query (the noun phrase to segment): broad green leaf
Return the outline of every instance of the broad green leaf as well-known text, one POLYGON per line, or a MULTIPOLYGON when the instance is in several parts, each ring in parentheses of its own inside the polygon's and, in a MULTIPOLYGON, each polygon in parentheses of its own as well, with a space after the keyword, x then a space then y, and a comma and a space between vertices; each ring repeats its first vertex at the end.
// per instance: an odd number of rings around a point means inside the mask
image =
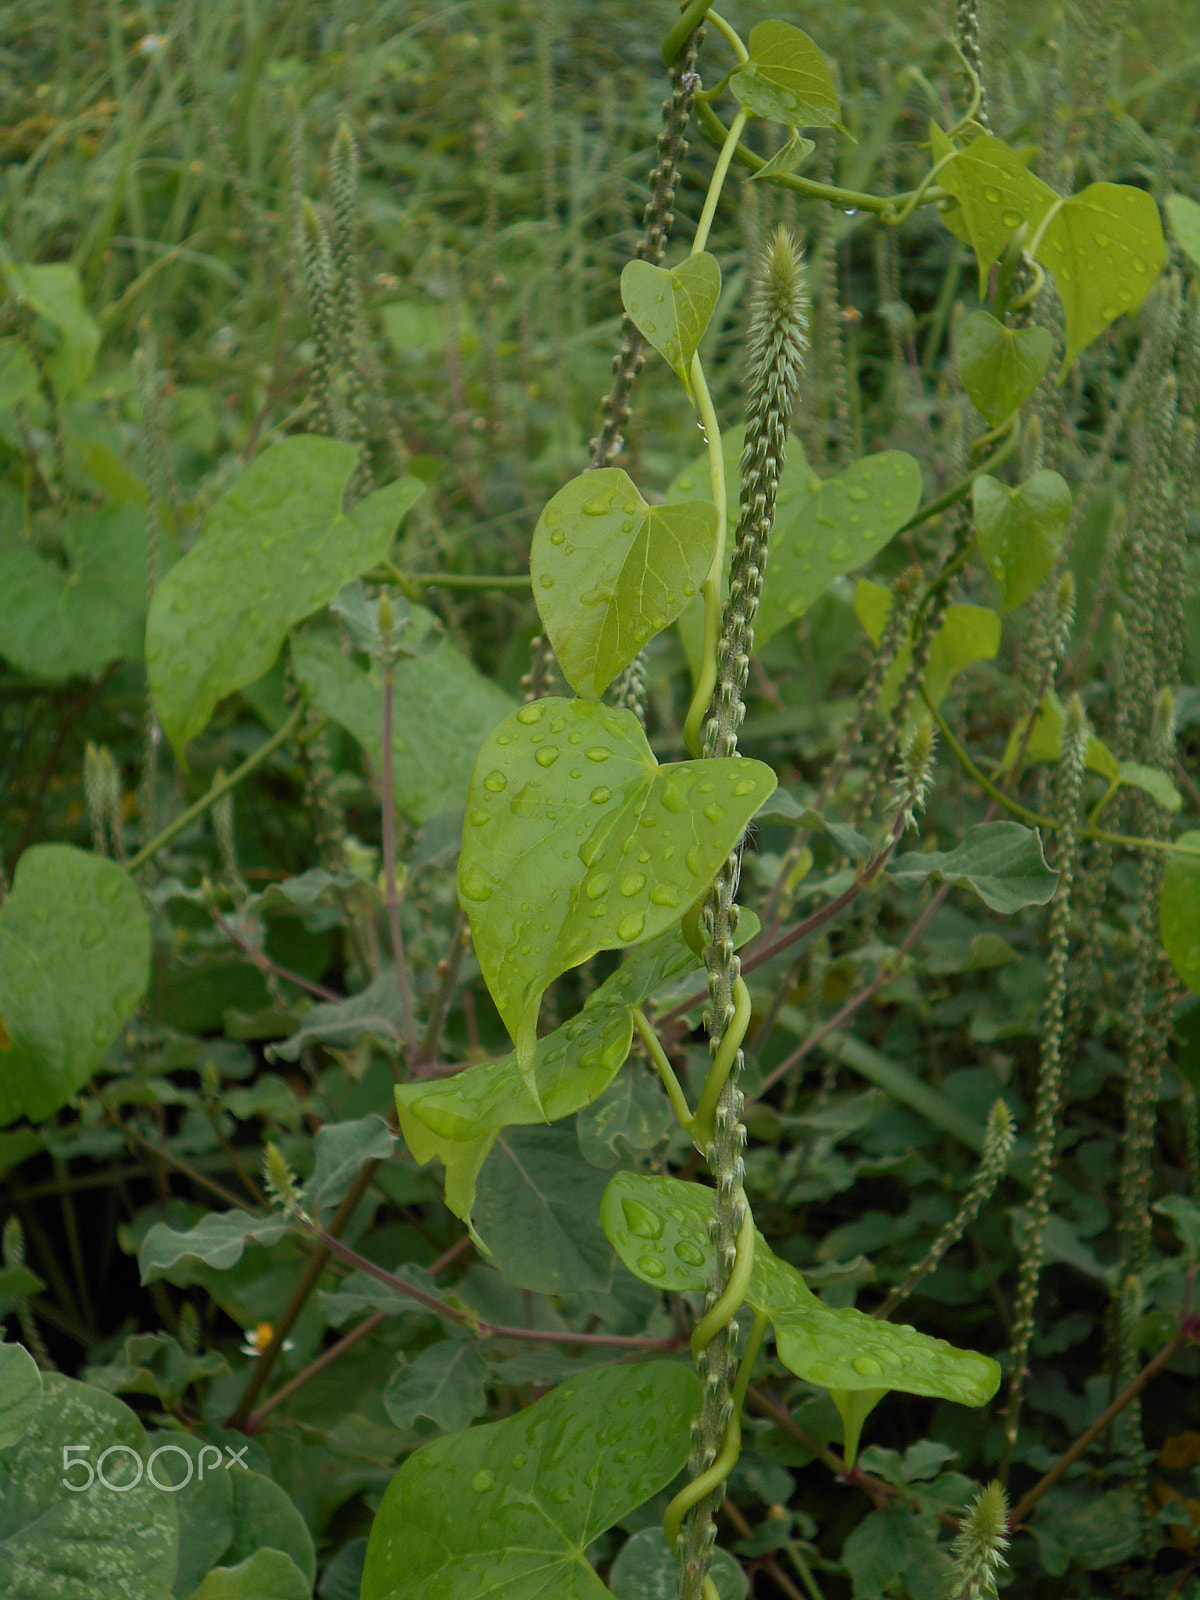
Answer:
POLYGON ((650 507, 625 472, 609 467, 589 472, 571 481, 551 499, 539 519, 533 536, 530 567, 539 612, 566 680, 583 697, 595 700, 652 636, 673 622, 697 593, 712 562, 717 530, 716 509, 707 501, 650 507))
POLYGON ((603 1173, 580 1159, 575 1131, 569 1126, 516 1128, 500 1133, 479 1175, 474 1215, 476 1234, 507 1280, 518 1288, 554 1295, 608 1290, 612 1272, 612 1249, 596 1221, 606 1180, 603 1173))
POLYGON ((1189 197, 1181 194, 1171 194, 1164 203, 1171 223, 1173 236, 1179 248, 1196 266, 1200 268, 1200 204, 1189 197))
POLYGON ((464 1428, 485 1411, 488 1371, 472 1340, 445 1339, 422 1350, 391 1378, 383 1396, 384 1405, 390 1419, 398 1428, 410 1429, 418 1418, 425 1418, 444 1433, 464 1428))
POLYGON ((0 1453, 0 1593, 8 1600, 92 1600, 117 1595, 123 1600, 168 1600, 176 1567, 177 1515, 172 1496, 155 1488, 145 1476, 150 1444, 135 1413, 112 1396, 55 1374, 45 1374, 43 1401, 18 1442, 0 1453), (80 1493, 65 1484, 84 1485, 89 1477, 82 1464, 64 1472, 64 1447, 80 1447, 72 1459, 101 1471, 113 1488, 97 1483, 80 1493))
POLYGON ((917 1505, 896 1500, 863 1519, 844 1541, 842 1561, 853 1582, 855 1597, 880 1596, 902 1584, 902 1592, 916 1600, 942 1600, 954 1591, 949 1553, 937 1544, 936 1522, 928 1515, 920 1516, 917 1505))
MULTIPOLYGON (((633 1534, 623 1547, 612 1566, 608 1582, 615 1600, 676 1600, 679 1585, 680 1565, 678 1558, 668 1547, 662 1527, 650 1527, 633 1534)), ((744 1600, 749 1592, 748 1580, 740 1564, 730 1553, 719 1546, 713 1550, 710 1574, 721 1600, 744 1600)))
POLYGON ((1158 206, 1151 195, 1135 187, 1098 182, 1066 200, 1048 223, 1037 250, 1037 257, 1053 274, 1066 317, 1066 344, 1060 377, 1066 373, 1078 354, 1121 314, 1136 310, 1166 263, 1166 247, 1158 206))
POLYGON ((984 310, 969 314, 959 329, 956 341, 956 365, 965 390, 985 420, 994 427, 1003 423, 1032 395, 1044 375, 1053 353, 1053 337, 1049 329, 1037 326, 1008 328, 984 310))
POLYGON ((1023 222, 1027 222, 1031 234, 1059 196, 1031 172, 1014 150, 998 138, 989 135, 974 139, 938 173, 938 183, 959 200, 963 227, 978 259, 981 299, 986 288, 988 273, 1023 222))
POLYGON ((401 519, 425 490, 419 480, 407 477, 367 496, 348 513, 341 510, 344 490, 360 459, 353 445, 317 436, 285 438, 260 455, 209 512, 200 541, 170 570, 153 597, 147 622, 146 655, 152 693, 164 729, 177 749, 203 731, 220 699, 257 681, 271 666, 289 629, 332 599, 344 585, 387 554, 401 519))
MULTIPOLYGON (((16 337, 0 338, 0 416, 18 406, 39 406, 40 393, 37 369, 23 341, 16 337)), ((11 425, 11 419, 5 418, 5 428, 11 425)))
MULTIPOLYGON (((1193 992, 1200 993, 1200 857, 1173 854, 1168 857, 1163 878, 1159 916, 1160 933, 1164 948, 1178 976, 1193 992)), ((1200 831, 1184 832, 1176 842, 1195 851, 1200 849, 1200 831)))
MULTIPOLYGON (((746 1304, 773 1320, 778 1356, 794 1374, 829 1390, 870 1391, 882 1388, 981 1405, 993 1395, 1001 1370, 991 1358, 964 1351, 905 1326, 876 1320, 851 1307, 831 1308, 813 1294, 796 1268, 776 1257, 761 1234, 756 1234, 755 1260, 746 1304)), ((609 1183, 602 1204, 601 1221, 620 1258, 634 1275, 664 1291, 703 1292, 714 1263, 714 1248, 707 1233, 713 1193, 700 1185, 664 1177, 620 1171, 609 1183)))
POLYGON ((903 885, 925 882, 931 875, 945 882, 972 889, 993 910, 1007 915, 1029 905, 1044 905, 1054 896, 1059 876, 1045 864, 1039 832, 1014 822, 978 823, 967 830, 962 843, 950 852, 909 851, 897 858, 889 869, 889 876, 903 885))
POLYGON ((96 672, 120 659, 141 659, 146 586, 146 526, 144 514, 128 506, 73 514, 63 524, 60 537, 70 565, 65 567, 24 543, 0 543, 0 652, 14 667, 33 676, 55 682, 96 672))
POLYGON ((315 1163, 313 1173, 304 1188, 304 1208, 316 1217, 331 1210, 339 1203, 365 1163, 386 1160, 391 1154, 396 1136, 379 1115, 369 1115, 360 1119, 324 1124, 314 1139, 315 1163))
POLYGON ((267 1047, 271 1059, 297 1061, 306 1047, 317 1039, 336 1048, 349 1048, 366 1038, 384 1042, 398 1048, 402 1039, 403 1013, 399 986, 394 969, 384 969, 361 993, 344 1000, 319 1003, 306 1013, 300 1027, 285 1042, 267 1047))
MULTIPOLYGON (((634 949, 615 973, 590 995, 580 1013, 537 1043, 534 1061, 535 1092, 531 1092, 513 1054, 469 1068, 444 1080, 428 1080, 399 1085, 394 1092, 400 1125, 409 1149, 421 1165, 437 1156, 445 1168, 445 1200, 451 1212, 470 1224, 477 1176, 501 1129, 507 1126, 530 1126, 576 1114, 602 1096, 628 1056, 632 1035, 632 1009, 682 973, 699 970, 699 963, 675 926, 634 949)), ((743 911, 736 942, 739 946, 757 932, 757 919, 743 911)))
POLYGON ((1171 1194, 1155 1202, 1152 1208, 1156 1213, 1167 1216, 1174 1226, 1186 1259, 1193 1263, 1200 1259, 1200 1207, 1192 1200, 1182 1194, 1171 1194))
POLYGON ((211 1569, 189 1600, 311 1600, 312 1588, 288 1553, 264 1547, 235 1566, 223 1566, 211 1569))
POLYGON ((1002 613, 1011 610, 1035 593, 1052 569, 1060 550, 1072 503, 1071 491, 1060 473, 1042 469, 1014 489, 987 474, 978 475, 972 488, 976 537, 987 568, 1002 591, 1002 613))
POLYGON ((750 60, 734 73, 729 86, 736 99, 751 113, 793 128, 840 126, 840 107, 838 93, 821 51, 806 33, 782 21, 766 21, 754 26, 749 39, 750 60))
POLYGON ((699 251, 669 270, 638 259, 628 262, 622 272, 620 283, 623 305, 633 323, 681 379, 690 397, 692 393, 690 365, 717 304, 721 289, 721 271, 715 256, 699 251))
POLYGON ((636 1063, 631 1063, 596 1101, 579 1112, 576 1119, 576 1130, 580 1151, 585 1161, 599 1168, 611 1169, 632 1154, 652 1150, 665 1136, 672 1123, 671 1107, 656 1076, 636 1063))
MULTIPOLYGON (((393 789, 396 805, 411 821, 420 824, 443 810, 462 808, 475 758, 487 733, 515 706, 512 697, 477 671, 448 639, 431 654, 398 662, 394 670, 393 789)), ((359 741, 378 770, 382 752, 382 683, 377 671, 365 672, 344 656, 334 640, 326 634, 303 633, 292 640, 292 660, 297 681, 312 702, 359 741)))
POLYGON ((225 1270, 239 1261, 247 1243, 275 1244, 287 1234, 288 1222, 282 1214, 264 1216, 241 1211, 220 1212, 208 1213, 190 1230, 181 1232, 164 1223, 156 1223, 145 1236, 138 1254, 142 1281, 148 1283, 164 1276, 181 1262, 193 1261, 225 1270))
MULTIPOLYGON (((1022 719, 1009 735, 1000 770, 1007 773, 1014 765, 1024 741, 1024 763, 1057 762, 1062 756, 1062 736, 1065 725, 1065 710, 1055 690, 1049 690, 1037 710, 1029 737, 1025 740, 1026 719, 1022 719)), ((1124 764, 1118 762, 1108 747, 1094 735, 1089 735, 1085 764, 1086 769, 1112 782, 1122 781, 1121 770, 1124 764)))
POLYGON ((915 459, 902 451, 888 451, 859 460, 839 476, 823 481, 811 474, 806 487, 780 496, 755 628, 755 648, 759 648, 785 626, 804 614, 838 578, 863 566, 887 544, 918 507, 922 489, 921 470, 915 459))
POLYGON ((816 148, 815 142, 794 132, 787 143, 750 175, 751 180, 766 180, 792 171, 803 164, 816 148))
POLYGON ((50 1116, 93 1076, 122 1026, 131 1018, 148 985, 151 927, 133 878, 115 863, 63 844, 30 847, 19 859, 11 893, 0 911, 0 1125, 24 1115, 37 1122, 50 1116))
POLYGON ((18 1344, 0 1343, 0 1450, 7 1450, 21 1438, 41 1403, 43 1391, 42 1378, 36 1363, 26 1349, 18 1344))
POLYGON ((458 877, 459 896, 469 918, 483 975, 516 1047, 519 1067, 535 1095, 536 1026, 542 993, 555 977, 599 951, 637 943, 667 929, 702 895, 760 804, 775 787, 775 774, 752 760, 698 760, 659 767, 633 713, 580 700, 546 698, 523 706, 486 740, 472 776, 458 877))
POLYGON ((1161 806, 1169 812, 1176 813, 1182 809, 1183 797, 1168 775, 1159 768, 1123 759, 1119 764, 1121 784, 1138 788, 1149 795, 1161 806))
MULTIPOLYGON (((933 641, 923 679, 925 692, 935 705, 940 705, 957 675, 977 661, 994 659, 999 649, 1001 630, 1000 615, 987 608, 968 605, 952 605, 947 608, 933 641)), ((887 587, 862 578, 855 587, 854 611, 875 646, 882 640, 893 598, 887 587)), ((880 695, 880 713, 886 716, 895 703, 900 687, 911 665, 912 645, 907 640, 896 652, 880 695)))
POLYGON ((47 365, 54 388, 60 400, 74 394, 91 374, 101 339, 101 327, 85 309, 79 273, 74 266, 66 264, 8 266, 5 270, 10 289, 15 295, 54 328, 60 341, 48 358, 47 365))
POLYGON ((361 1600, 546 1600, 603 1600, 611 1594, 586 1560, 586 1549, 599 1536, 672 1481, 688 1457, 690 1422, 700 1403, 700 1383, 685 1364, 663 1361, 597 1370, 565 1383, 517 1415, 432 1442, 411 1455, 391 1482, 371 1529, 361 1600))
POLYGON ((184 1393, 194 1381, 228 1373, 230 1369, 224 1358, 213 1350, 203 1355, 191 1354, 169 1335, 147 1333, 127 1336, 119 1355, 101 1366, 88 1366, 85 1376, 88 1383, 109 1393, 136 1393, 154 1396, 168 1406, 177 1408, 184 1393))

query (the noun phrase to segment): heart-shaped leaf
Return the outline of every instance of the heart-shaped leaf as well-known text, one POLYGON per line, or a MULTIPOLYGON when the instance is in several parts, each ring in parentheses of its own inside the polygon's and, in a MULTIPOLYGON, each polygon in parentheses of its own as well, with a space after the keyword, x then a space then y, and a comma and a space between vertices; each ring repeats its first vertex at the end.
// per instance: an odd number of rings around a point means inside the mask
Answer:
POLYGON ((957 368, 965 390, 985 420, 995 427, 1005 422, 1036 389, 1047 368, 1053 352, 1053 337, 1048 329, 1040 327, 1008 328, 985 311, 976 311, 966 318, 959 330, 956 345, 957 368))
POLYGON ((861 567, 883 548, 916 510, 922 491, 921 469, 915 459, 902 451, 887 451, 861 459, 837 477, 822 481, 812 474, 805 487, 780 497, 755 629, 755 648, 760 648, 782 628, 804 614, 838 578, 861 567))
MULTIPOLYGON (((513 1055, 468 1068, 445 1080, 428 1080, 396 1086, 395 1097, 401 1130, 413 1156, 423 1165, 436 1156, 445 1168, 445 1201, 451 1212, 470 1224, 477 1176, 499 1132, 507 1126, 529 1126, 570 1116, 592 1104, 605 1092, 628 1055, 632 1034, 632 1010, 663 986, 700 965, 676 925, 634 949, 614 974, 592 993, 576 1016, 537 1043, 533 1069, 536 1093, 531 1093, 513 1055)), ((743 909, 735 941, 738 946, 756 935, 759 919, 743 909)))
POLYGON ((794 132, 788 142, 758 168, 750 174, 752 180, 763 181, 792 171, 801 165, 816 148, 815 142, 794 132))
POLYGON ((983 473, 975 479, 973 497, 976 539, 988 569, 1002 592, 1002 612, 1008 612, 1035 593, 1055 565, 1073 502, 1068 484, 1056 471, 1042 470, 1014 489, 983 473))
POLYGON ((113 862, 66 845, 36 845, 19 857, 11 894, 0 910, 0 1126, 23 1114, 37 1122, 50 1116, 91 1078, 121 1028, 139 1004, 149 980, 150 926, 138 889, 127 872, 113 862))
POLYGON ((1165 264, 1167 252, 1158 205, 1150 194, 1132 186, 1096 183, 1065 201, 1048 223, 1037 250, 1037 258, 1053 273, 1066 318, 1066 346, 1060 376, 1065 374, 1078 354, 1120 315, 1137 309, 1165 264))
POLYGON ((1176 813, 1182 809, 1183 797, 1169 776, 1159 768, 1128 760, 1122 760, 1119 764, 1120 779, 1122 784, 1138 788, 1148 795, 1169 812, 1176 813))
POLYGON ((690 1369, 675 1361, 600 1369, 568 1381, 516 1415, 434 1441, 410 1455, 391 1482, 372 1526, 362 1584, 362 1600, 524 1600, 610 1600, 610 1594, 583 1554, 600 1535, 672 1481, 688 1457, 690 1422, 700 1403, 700 1384, 690 1369))
MULTIPOLYGON (((1200 855, 1173 854, 1168 858, 1163 878, 1160 905, 1160 933, 1164 948, 1178 976, 1194 992, 1200 994, 1200 855)), ((1183 833, 1176 842, 1194 851, 1200 851, 1200 830, 1183 833)))
POLYGON ((81 280, 77 267, 67 264, 9 265, 4 271, 12 294, 53 327, 61 343, 48 357, 46 365, 58 398, 64 399, 75 393, 91 374, 102 337, 101 327, 85 308, 81 280))
POLYGON ((795 128, 810 126, 840 126, 840 105, 837 91, 821 51, 809 36, 791 24, 779 21, 766 21, 754 26, 749 39, 749 61, 734 73, 729 86, 736 99, 752 114, 795 128))
POLYGON ((717 532, 717 511, 707 500, 650 507, 624 470, 609 468, 589 472, 571 481, 554 495, 539 518, 533 537, 530 567, 539 612, 566 680, 584 698, 596 700, 652 636, 673 622, 697 593, 711 565, 717 532))
POLYGON ((417 478, 405 478, 369 495, 349 512, 340 510, 344 489, 360 459, 351 445, 318 436, 285 438, 260 455, 209 512, 203 536, 167 575, 155 593, 147 620, 146 657, 153 696, 165 731, 178 749, 203 730, 220 698, 255 682, 271 667, 288 630, 334 597, 341 587, 387 554, 401 518, 425 490, 417 478))
MULTIPOLYGON (((975 138, 938 172, 938 183, 959 201, 962 227, 977 256, 981 299, 985 291, 989 269, 1000 257, 1016 230, 1025 222, 1032 233, 1058 197, 1053 189, 1032 174, 1016 152, 999 139, 989 135, 975 138)), ((943 132, 941 150, 949 145, 943 132)))
POLYGON ((637 328, 680 377, 690 397, 692 393, 690 365, 718 301, 721 288, 721 271, 715 256, 699 251, 669 270, 641 260, 629 261, 622 272, 620 283, 623 305, 637 328))
POLYGON ((1171 222, 1173 236, 1179 248, 1196 266, 1200 267, 1200 204, 1183 194, 1171 194, 1164 203, 1171 222))
MULTIPOLYGON (((1032 728, 1026 738, 1027 719, 1021 719, 1009 736, 1000 770, 1004 774, 1012 769, 1022 748, 1024 763, 1056 762, 1062 757, 1062 736, 1065 725, 1065 710, 1056 692, 1049 689, 1035 715, 1032 728)), ((1085 764, 1087 769, 1111 782, 1122 782, 1122 766, 1108 747, 1094 735, 1089 735, 1085 764)))
MULTIPOLYGON (((990 609, 967 605, 950 605, 934 638, 922 682, 925 694, 938 706, 960 672, 976 661, 994 659, 999 648, 1001 629, 1000 616, 990 609)), ((862 578, 855 587, 854 610, 876 647, 882 638, 892 603, 892 594, 885 586, 862 578)), ((897 651, 880 694, 879 711, 885 717, 895 703, 901 684, 911 665, 912 645, 907 640, 897 651)))
POLYGON ((481 750, 470 787, 458 877, 459 897, 469 918, 483 975, 516 1047, 519 1068, 536 1098, 536 1026, 542 993, 554 978, 598 951, 642 942, 669 928, 703 893, 776 779, 769 767, 751 760, 699 760, 659 767, 633 713, 580 700, 548 698, 523 706, 492 733, 481 750))
MULTIPOLYGON (((776 1257, 761 1234, 756 1234, 755 1260, 746 1302, 773 1320, 778 1356, 793 1373, 824 1388, 851 1391, 891 1389, 980 1406, 992 1396, 999 1382, 1000 1367, 988 1357, 961 1350, 906 1326, 880 1321, 852 1308, 831 1308, 813 1294, 797 1269, 776 1257)), ((670 1178, 621 1171, 609 1183, 601 1206, 601 1222, 620 1258, 634 1275, 667 1291, 703 1292, 716 1257, 708 1232, 713 1193, 702 1186, 670 1178)))
POLYGON ((1039 831, 1014 822, 979 823, 968 829, 962 843, 950 852, 909 851, 897 858, 889 870, 889 876, 904 885, 925 882, 930 876, 973 890, 991 909, 1006 915, 1030 905, 1043 905, 1053 898, 1059 877, 1045 862, 1039 831))

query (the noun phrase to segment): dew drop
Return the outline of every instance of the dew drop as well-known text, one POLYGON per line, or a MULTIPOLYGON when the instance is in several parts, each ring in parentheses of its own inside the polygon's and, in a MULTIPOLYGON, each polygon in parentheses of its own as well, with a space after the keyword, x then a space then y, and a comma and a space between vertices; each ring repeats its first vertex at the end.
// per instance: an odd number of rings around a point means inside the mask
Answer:
POLYGON ((1005 211, 1003 214, 1003 222, 1006 227, 1015 228, 1019 226, 1022 220, 1019 213, 1012 211, 1005 211))
POLYGON ((1147 263, 1141 258, 1136 256, 1132 260, 1132 267, 1137 273, 1142 274, 1148 271, 1147 263))
POLYGON ((703 814, 708 820, 714 824, 719 823, 724 815, 724 808, 715 802, 712 802, 704 808, 703 814))
POLYGON ((605 804, 611 799, 611 790, 604 786, 597 786, 591 792, 589 798, 592 803, 599 804, 605 804))
POLYGON ((494 1473, 487 1469, 482 1469, 473 1476, 472 1487, 475 1492, 482 1493, 494 1486, 495 1478, 494 1473))
POLYGON ((665 1265, 655 1257, 647 1255, 638 1258, 637 1265, 639 1271, 645 1278, 656 1280, 665 1276, 665 1265))
POLYGON ((860 1355, 853 1358, 851 1364, 856 1372, 863 1376, 882 1376, 884 1369, 880 1362, 871 1356, 865 1355, 860 1355))
POLYGON ((674 1245, 674 1253, 682 1261, 693 1266, 702 1266, 705 1261, 705 1253, 698 1245, 689 1240, 681 1240, 674 1245))
POLYGON ((631 942, 640 937, 645 925, 645 912, 640 910, 626 917, 619 925, 617 930, 619 938, 624 942, 631 942))
POLYGON ((517 720, 524 725, 534 725, 543 718, 546 708, 543 703, 535 701, 521 707, 517 713, 517 720))
POLYGON ((743 779, 736 784, 733 791, 734 795, 740 797, 753 793, 757 786, 753 779, 743 779))
POLYGON ((645 875, 641 873, 633 873, 624 878, 620 886, 620 892, 623 897, 629 898, 639 893, 645 887, 646 879, 645 875))
POLYGON ((581 509, 585 515, 594 517, 607 514, 612 508, 613 498, 611 494, 606 496, 598 496, 584 503, 581 509))
POLYGON ((675 908, 680 904, 679 892, 673 884, 663 883, 655 885, 650 891, 649 899, 653 904, 675 908))
POLYGON ((1105 249, 1109 247, 1112 242, 1109 236, 1101 232, 1096 232, 1093 237, 1095 245, 1100 248, 1105 249))
POLYGON ((507 779, 504 773, 497 769, 492 771, 483 779, 484 788, 493 793, 503 792, 507 786, 507 779))
POLYGON ((491 898, 493 891, 491 884, 479 869, 472 867, 464 871, 460 879, 460 890, 464 898, 474 901, 485 901, 491 898))
POLYGON ((104 927, 96 923, 83 927, 80 936, 80 943, 84 949, 93 949, 103 941, 105 934, 104 927))
POLYGON ((511 1458, 511 1466, 514 1471, 519 1471, 523 1469, 526 1463, 527 1457, 522 1453, 519 1452, 511 1458))
POLYGON ((607 891, 612 882, 613 875, 609 873, 599 873, 585 881, 585 892, 588 899, 594 901, 602 897, 607 891))
POLYGON ((688 598, 694 597, 697 591, 695 583, 691 579, 684 581, 683 588, 683 594, 688 598))
POLYGON ((569 735, 569 742, 572 746, 576 746, 582 742, 583 735, 578 729, 569 735))
POLYGON ((535 752, 535 760, 538 765, 544 768, 551 767, 559 757, 559 750, 554 746, 547 746, 535 752))
POLYGON ((560 527, 556 527, 550 534, 550 539, 551 543, 557 546, 561 546, 565 540, 565 534, 560 527))
POLYGON ((866 501, 869 497, 869 492, 857 484, 849 489, 848 494, 849 499, 858 502, 866 501))
POLYGON ((634 1200, 626 1198, 622 1200, 622 1209, 629 1231, 638 1237, 653 1240, 660 1238, 664 1230, 663 1220, 660 1215, 634 1200))
POLYGON ((590 760, 594 762, 602 762, 607 761, 610 757, 612 752, 608 749, 604 747, 593 747, 585 750, 585 756, 590 760))
POLYGON ((837 564, 845 561, 850 554, 849 548, 844 541, 839 538, 834 540, 828 551, 828 559, 831 564, 837 564))
POLYGON ((693 875, 699 875, 700 869, 700 854, 698 846, 693 845, 688 850, 685 856, 685 864, 689 872, 693 875))
POLYGON ((997 204, 1001 202, 1002 197, 1000 191, 993 186, 985 186, 983 193, 986 200, 992 204, 997 204))
POLYGON ((664 809, 673 814, 679 814, 685 809, 686 803, 685 798, 676 786, 668 781, 664 786, 661 796, 661 803, 664 809))
POLYGON ((555 580, 554 576, 550 574, 542 574, 539 580, 540 586, 544 589, 549 590, 554 586, 555 580))

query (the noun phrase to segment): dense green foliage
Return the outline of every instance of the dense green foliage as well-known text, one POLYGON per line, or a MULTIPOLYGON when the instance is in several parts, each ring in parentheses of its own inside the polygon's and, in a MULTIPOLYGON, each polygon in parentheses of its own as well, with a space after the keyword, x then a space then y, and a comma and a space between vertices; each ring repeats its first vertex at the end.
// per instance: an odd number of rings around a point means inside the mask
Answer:
POLYGON ((138 1600, 656 1600, 982 1600, 986 1596, 1200 1596, 1200 1111, 1200 75, 1200 29, 1188 6, 959 4, 944 34, 923 6, 649 7, 628 0, 133 6, 13 0, 0 41, 0 1069, 0 1594, 138 1600))

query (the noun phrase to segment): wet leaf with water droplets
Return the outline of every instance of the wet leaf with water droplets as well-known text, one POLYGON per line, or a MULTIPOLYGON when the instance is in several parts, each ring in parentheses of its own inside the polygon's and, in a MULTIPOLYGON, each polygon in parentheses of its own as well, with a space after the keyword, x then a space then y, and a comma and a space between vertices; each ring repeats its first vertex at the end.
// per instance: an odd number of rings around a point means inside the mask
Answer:
POLYGON ((582 1554, 595 1539, 672 1481, 688 1457, 690 1420, 700 1405, 700 1384, 690 1368, 674 1361, 599 1369, 568 1381, 517 1415, 435 1441, 413 1453, 392 1480, 372 1526, 362 1586, 362 1600, 474 1600, 486 1593, 490 1600, 603 1600, 611 1595, 582 1554))
MULTIPOLYGON (((984 295, 989 270, 1001 256, 1020 223, 1027 222, 1031 234, 1059 196, 1031 172, 1017 153, 1001 140, 990 135, 975 138, 938 172, 938 184, 958 200, 957 216, 962 227, 954 228, 948 215, 947 223, 973 246, 979 263, 980 298, 984 295)), ((936 160, 951 147, 945 133, 935 127, 932 149, 936 160)))
POLYGON ((114 862, 64 845, 36 845, 18 860, 12 891, 0 912, 0 1020, 9 1043, 0 1050, 0 1126, 23 1114, 36 1121, 50 1116, 93 1076, 107 1050, 142 998, 149 978, 150 927, 140 894, 130 875, 114 862))
POLYGON ((1052 570, 1059 553, 1072 504, 1071 490, 1062 475, 1050 470, 1040 470, 1018 487, 1011 487, 984 473, 974 480, 973 495, 976 538, 987 569, 1001 589, 1003 612, 1008 612, 1033 595, 1052 570))
POLYGON ((699 588, 711 564, 717 529, 716 509, 706 500, 650 507, 624 471, 610 467, 587 473, 569 482, 550 500, 535 528, 530 561, 539 612, 567 682, 586 699, 597 699, 620 671, 633 660, 647 640, 675 620, 699 588), (549 575, 563 580, 547 591, 540 579, 549 575))
POLYGON ((1066 346, 1059 378, 1064 377, 1077 355, 1120 315, 1138 309, 1166 262, 1167 252, 1158 205, 1151 195, 1135 187, 1099 182, 1068 198, 1048 223, 1035 255, 1054 276, 1066 319, 1066 346))
POLYGON ((721 271, 715 256, 699 251, 669 270, 639 259, 628 262, 622 272, 620 283, 623 305, 635 326, 676 372, 691 397, 690 365, 718 301, 721 288, 721 271))
POLYGON ((493 731, 478 756, 467 813, 484 812, 489 820, 465 827, 458 882, 484 978, 515 1044, 519 1069, 537 1101, 536 1028, 542 993, 553 979, 597 952, 654 937, 680 920, 680 914, 701 897, 757 808, 775 786, 775 774, 756 761, 691 761, 659 767, 634 714, 582 700, 550 698, 526 704, 493 731), (538 750, 569 747, 574 740, 595 763, 591 771, 560 762, 548 769, 537 762, 538 750), (596 800, 595 770, 603 766, 605 799, 596 800), (495 773, 505 778, 502 788, 488 782, 495 773))
POLYGON ((344 490, 360 459, 355 446, 314 435, 282 439, 259 456, 207 514, 203 536, 163 579, 152 600, 147 623, 146 658, 153 698, 165 732, 178 749, 203 731, 220 699, 257 681, 271 666, 289 629, 332 599, 344 585, 386 555, 402 517, 425 491, 421 481, 407 476, 367 496, 348 513, 341 510, 344 490))
POLYGON ((736 99, 752 114, 792 127, 839 127, 841 123, 839 98, 831 73, 817 44, 799 28, 783 21, 765 21, 752 28, 749 41, 749 61, 735 71, 729 86, 736 99))
MULTIPOLYGON (((992 1396, 999 1382, 1000 1368, 991 1358, 957 1348, 905 1326, 879 1321, 851 1307, 836 1308, 815 1297, 796 1268, 777 1258, 759 1232, 746 1304, 772 1318, 779 1359, 797 1376, 827 1389, 849 1391, 894 1390, 980 1406, 992 1396)), ((715 1261, 707 1227, 712 1208, 712 1191, 696 1183, 621 1171, 608 1184, 601 1209, 601 1221, 620 1258, 634 1275, 675 1292, 702 1292, 715 1261), (649 1258, 661 1264, 661 1272, 649 1276, 642 1263, 649 1258), (662 1229, 657 1235, 643 1220, 650 1215, 662 1229)))

